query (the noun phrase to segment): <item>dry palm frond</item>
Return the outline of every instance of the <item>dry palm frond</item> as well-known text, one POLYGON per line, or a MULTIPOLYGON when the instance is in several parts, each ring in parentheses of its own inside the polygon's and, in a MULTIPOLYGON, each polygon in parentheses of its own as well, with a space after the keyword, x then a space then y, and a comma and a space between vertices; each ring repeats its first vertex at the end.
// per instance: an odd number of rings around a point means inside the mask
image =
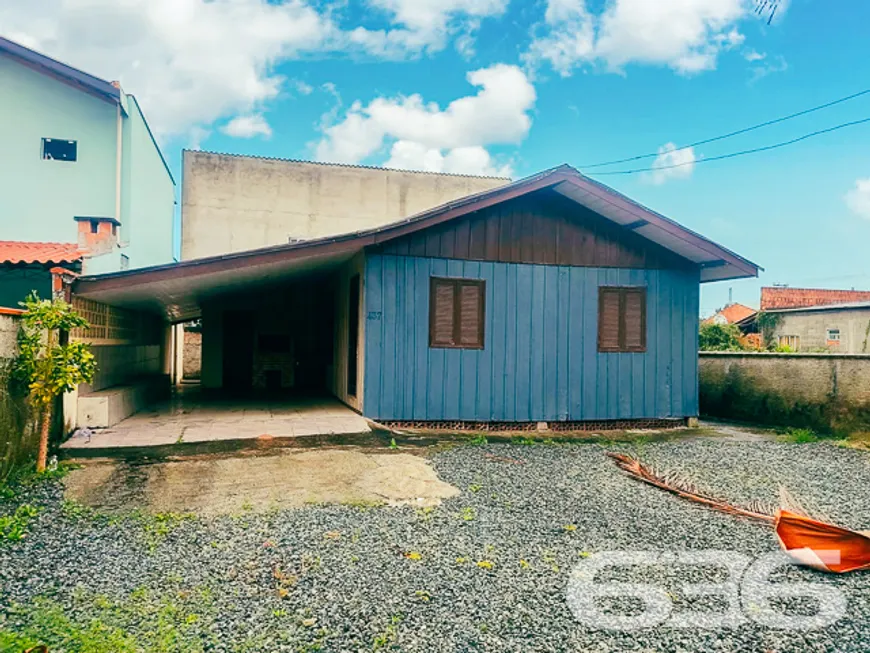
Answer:
POLYGON ((614 453, 607 453, 609 457, 613 459, 620 468, 635 479, 654 486, 686 499, 702 504, 719 511, 773 524, 776 519, 776 508, 756 502, 744 507, 736 506, 724 500, 705 493, 692 483, 672 472, 660 472, 644 464, 637 459, 627 455, 614 453))

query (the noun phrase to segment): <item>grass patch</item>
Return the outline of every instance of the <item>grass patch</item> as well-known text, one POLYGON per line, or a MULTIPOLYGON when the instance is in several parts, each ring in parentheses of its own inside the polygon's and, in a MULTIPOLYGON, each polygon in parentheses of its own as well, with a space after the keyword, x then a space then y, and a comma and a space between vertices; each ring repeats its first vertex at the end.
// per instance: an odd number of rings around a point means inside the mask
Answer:
POLYGON ((0 544, 20 541, 26 537, 29 531, 29 526, 32 519, 39 513, 40 509, 35 506, 28 504, 22 504, 11 514, 0 516, 0 544))
POLYGON ((28 605, 14 605, 9 608, 6 623, 0 621, 0 651, 22 651, 41 644, 47 646, 50 651, 78 651, 90 653, 155 653, 169 651, 200 652, 218 644, 206 631, 215 618, 209 614, 210 606, 201 593, 181 592, 177 594, 156 596, 143 587, 120 599, 79 591, 73 593, 71 609, 51 599, 38 598, 28 605))
POLYGON ((826 440, 837 439, 837 435, 831 434, 819 433, 809 428, 789 428, 779 437, 780 441, 801 444, 817 442, 821 440, 826 440))

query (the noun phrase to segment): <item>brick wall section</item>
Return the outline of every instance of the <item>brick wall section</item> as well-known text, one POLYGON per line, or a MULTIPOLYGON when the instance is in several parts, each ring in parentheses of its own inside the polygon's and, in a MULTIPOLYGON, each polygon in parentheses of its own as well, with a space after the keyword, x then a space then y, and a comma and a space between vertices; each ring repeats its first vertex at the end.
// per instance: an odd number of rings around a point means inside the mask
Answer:
POLYGON ((201 374, 202 336, 201 332, 188 331, 184 330, 184 337, 183 360, 183 379, 199 379, 201 374))
POLYGON ((776 287, 762 287, 761 292, 760 310, 785 309, 865 301, 870 301, 870 291, 811 289, 776 287))
POLYGON ((870 431, 870 355, 745 353, 717 352, 702 352, 700 356, 700 409, 702 415, 781 426, 809 427, 821 432, 832 432, 844 435, 870 431))

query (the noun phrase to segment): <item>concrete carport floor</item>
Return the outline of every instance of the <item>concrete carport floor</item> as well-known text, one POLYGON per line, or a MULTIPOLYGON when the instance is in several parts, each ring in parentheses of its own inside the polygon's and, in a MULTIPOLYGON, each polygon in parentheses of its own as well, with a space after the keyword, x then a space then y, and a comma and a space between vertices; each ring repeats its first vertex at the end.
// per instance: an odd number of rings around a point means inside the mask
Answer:
POLYGON ((179 444, 237 441, 331 435, 353 435, 371 432, 367 420, 334 398, 323 396, 282 396, 253 395, 249 398, 230 398, 205 395, 197 385, 185 385, 173 394, 172 399, 136 414, 109 428, 91 430, 89 434, 73 436, 60 446, 70 454, 90 450, 135 447, 154 447, 179 444))

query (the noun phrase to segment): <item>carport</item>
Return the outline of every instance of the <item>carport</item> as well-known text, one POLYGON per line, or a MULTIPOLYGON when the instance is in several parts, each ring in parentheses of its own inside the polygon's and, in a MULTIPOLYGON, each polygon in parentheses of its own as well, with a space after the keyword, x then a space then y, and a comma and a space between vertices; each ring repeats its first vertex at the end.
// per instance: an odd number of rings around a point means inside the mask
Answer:
MULTIPOLYGON (((361 243, 351 237, 301 243, 78 279, 72 287, 73 302, 151 317, 173 325, 199 319, 202 325, 202 369, 200 385, 177 387, 169 400, 155 402, 120 421, 107 424, 88 438, 73 438, 64 445, 68 448, 163 445, 179 442, 356 433, 369 431, 365 421, 358 413, 362 405, 362 323, 360 319, 363 257, 361 243)), ((180 338, 176 338, 173 358, 180 361, 180 338)))

